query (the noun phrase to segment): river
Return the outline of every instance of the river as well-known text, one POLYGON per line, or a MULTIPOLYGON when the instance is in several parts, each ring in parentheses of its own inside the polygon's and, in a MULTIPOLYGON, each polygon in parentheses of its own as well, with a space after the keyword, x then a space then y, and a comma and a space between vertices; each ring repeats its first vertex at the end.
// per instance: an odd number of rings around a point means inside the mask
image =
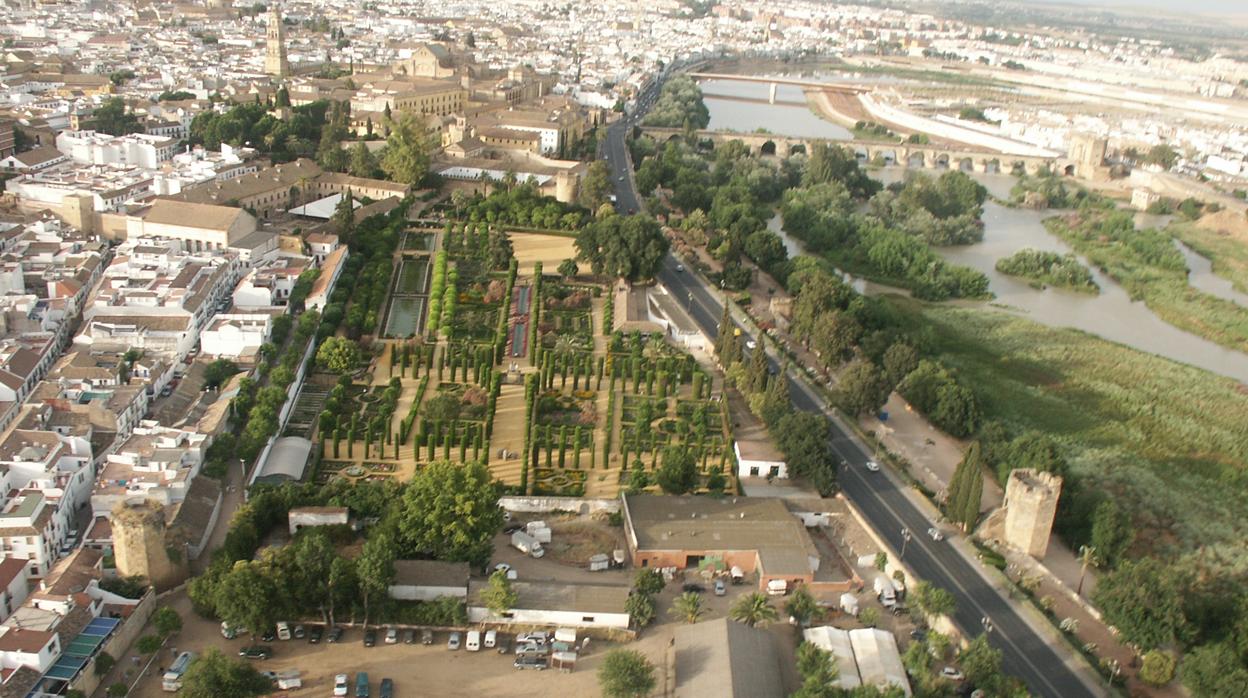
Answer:
POLYGON ((806 98, 801 88, 791 85, 778 85, 776 98, 778 102, 796 102, 800 104, 772 104, 738 101, 732 97, 767 100, 769 96, 769 84, 724 80, 707 80, 699 83, 710 115, 709 129, 753 133, 763 130, 778 135, 808 138, 822 138, 842 140, 852 140, 852 134, 845 128, 822 119, 806 107, 806 98))
MULTIPOLYGON (((1011 208, 989 201, 984 206, 985 235, 982 242, 966 246, 935 248, 946 261, 972 267, 984 273, 996 298, 992 304, 1049 326, 1078 329, 1100 337, 1248 383, 1248 356, 1174 327, 1159 318, 1142 302, 1132 301, 1122 287, 1095 268, 1090 269, 1102 292, 1095 296, 1055 288, 1037 289, 1024 280, 999 273, 995 268, 996 261, 1026 247, 1065 254, 1072 251, 1065 243, 1044 228, 1042 220, 1056 213, 1011 208)), ((1208 260, 1188 250, 1198 261, 1189 258, 1192 286, 1206 291, 1219 285, 1239 297, 1238 303, 1248 299, 1229 289, 1231 283, 1212 274, 1208 260)), ((1015 178, 1002 174, 973 174, 995 196, 1005 197, 1015 178)), ((900 181, 907 169, 894 167, 874 170, 870 175, 886 183, 900 181)), ((782 232, 778 214, 768 226, 780 234, 790 254, 802 252, 800 243, 782 232)), ((867 293, 888 292, 885 288, 855 279, 855 289, 867 293)))

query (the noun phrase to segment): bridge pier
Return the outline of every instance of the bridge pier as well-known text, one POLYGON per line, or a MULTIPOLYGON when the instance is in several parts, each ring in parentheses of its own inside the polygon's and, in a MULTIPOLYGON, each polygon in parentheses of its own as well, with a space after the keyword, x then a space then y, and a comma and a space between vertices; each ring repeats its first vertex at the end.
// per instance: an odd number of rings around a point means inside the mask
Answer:
POLYGON ((771 82, 769 86, 769 103, 774 105, 776 102, 778 84, 775 82, 771 82))

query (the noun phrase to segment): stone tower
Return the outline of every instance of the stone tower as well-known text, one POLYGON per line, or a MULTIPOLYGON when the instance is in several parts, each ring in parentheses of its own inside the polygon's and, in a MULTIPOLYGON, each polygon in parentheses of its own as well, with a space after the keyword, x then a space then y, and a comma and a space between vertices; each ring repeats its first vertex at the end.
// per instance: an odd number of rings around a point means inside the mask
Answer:
POLYGON ((159 591, 174 587, 186 578, 185 558, 179 555, 177 563, 171 558, 166 537, 164 506, 154 500, 135 500, 120 502, 112 512, 113 549, 118 574, 124 577, 135 576, 144 577, 159 591))
POLYGON ((558 201, 565 203, 570 203, 575 200, 577 193, 579 178, 576 173, 566 170, 561 170, 555 174, 556 192, 555 196, 558 201))
POLYGON ((1092 180, 1097 179, 1104 179, 1107 174, 1107 169, 1104 165, 1107 149, 1107 139, 1089 134, 1079 133, 1072 135, 1068 155, 1070 159, 1074 161, 1075 175, 1081 178, 1092 180))
POLYGON ((283 25, 279 7, 275 3, 270 9, 266 33, 265 73, 280 78, 285 78, 289 76, 289 65, 287 57, 283 25))
POLYGON ((1004 504, 1005 513, 1004 536, 1005 543, 1038 559, 1043 559, 1046 553, 1062 485, 1062 478, 1055 474, 1028 469, 1018 469, 1011 472, 1007 482, 1004 504))

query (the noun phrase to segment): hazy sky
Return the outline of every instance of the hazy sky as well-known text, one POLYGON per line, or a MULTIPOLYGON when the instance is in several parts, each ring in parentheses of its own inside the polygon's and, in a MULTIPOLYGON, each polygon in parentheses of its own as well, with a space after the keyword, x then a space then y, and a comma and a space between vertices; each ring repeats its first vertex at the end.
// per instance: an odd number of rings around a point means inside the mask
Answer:
POLYGON ((1055 4, 1062 4, 1115 7, 1128 7, 1148 9, 1156 9, 1176 14, 1191 13, 1248 17, 1248 0, 1053 0, 1055 4))

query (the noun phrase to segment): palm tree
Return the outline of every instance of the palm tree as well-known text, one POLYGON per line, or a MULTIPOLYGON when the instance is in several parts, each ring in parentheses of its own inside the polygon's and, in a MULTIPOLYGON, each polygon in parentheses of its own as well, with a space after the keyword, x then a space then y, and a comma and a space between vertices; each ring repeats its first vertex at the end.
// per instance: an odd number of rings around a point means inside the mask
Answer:
POLYGON ((702 596, 696 592, 684 592, 674 600, 670 613, 690 624, 696 623, 705 613, 702 596))
POLYGON ((1085 577, 1089 567, 1099 567, 1099 560, 1096 555, 1096 549, 1092 546, 1084 545, 1080 546, 1078 558, 1081 564, 1079 581, 1077 586, 1076 595, 1081 595, 1081 592, 1085 577))
POLYGON ((752 627, 762 624, 763 625, 778 620, 778 611, 771 606, 768 597, 760 592, 754 592, 740 597, 730 608, 729 615, 732 619, 752 627))

